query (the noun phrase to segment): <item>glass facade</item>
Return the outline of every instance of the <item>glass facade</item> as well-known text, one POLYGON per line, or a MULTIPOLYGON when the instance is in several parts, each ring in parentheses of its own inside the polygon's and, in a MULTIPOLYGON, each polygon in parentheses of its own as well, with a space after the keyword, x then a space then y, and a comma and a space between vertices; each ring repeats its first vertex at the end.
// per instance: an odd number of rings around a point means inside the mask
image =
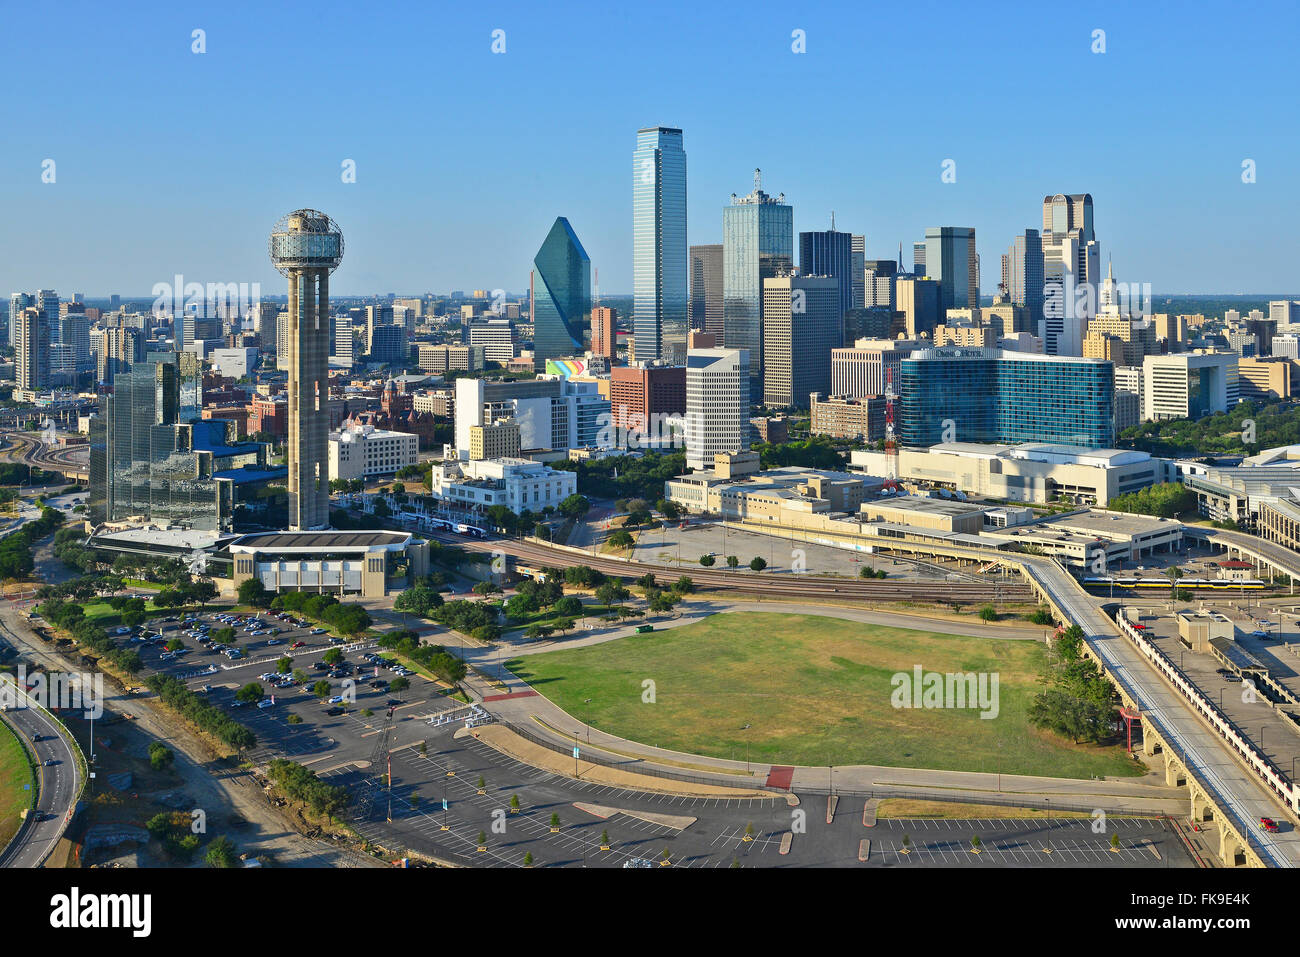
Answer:
POLYGON ((639 130, 633 158, 633 291, 634 295, 633 324, 635 356, 638 361, 661 359, 676 362, 684 362, 688 327, 688 299, 686 159, 680 130, 660 127, 639 130))
POLYGON ((829 229, 829 231, 801 232, 799 236, 799 253, 800 275, 805 276, 827 276, 836 279, 839 284, 839 310, 841 317, 854 306, 855 281, 860 287, 863 281, 863 270, 861 253, 855 254, 853 250, 853 235, 829 229), (855 256, 859 264, 855 274, 853 268, 855 256))
POLYGON ((750 395, 762 395, 763 345, 762 311, 763 307, 763 281, 793 269, 793 208, 783 202, 783 197, 774 198, 756 188, 749 196, 733 200, 733 204, 723 209, 723 230, 724 344, 727 349, 746 349, 749 355, 750 395))
POLYGON ((267 491, 274 481, 282 485, 287 471, 266 466, 266 447, 258 443, 234 441, 236 425, 231 421, 198 419, 186 409, 188 421, 181 420, 188 375, 186 353, 169 360, 156 358, 115 376, 112 391, 101 395, 99 414, 91 419, 89 519, 93 522, 120 521, 137 515, 155 523, 205 530, 232 530, 236 505, 245 495, 261 502, 264 515, 285 498, 283 488, 267 491))
POLYGON ((1114 372, 1111 362, 1002 353, 995 349, 952 349, 924 350, 901 362, 899 425, 901 442, 911 447, 950 442, 993 443, 1057 443, 1096 449, 1113 445, 1114 372))
POLYGON ((591 307, 591 264, 588 255, 565 217, 558 217, 535 258, 530 291, 534 337, 534 356, 536 369, 543 369, 547 358, 561 358, 580 354, 584 349, 584 333, 589 323, 591 307))

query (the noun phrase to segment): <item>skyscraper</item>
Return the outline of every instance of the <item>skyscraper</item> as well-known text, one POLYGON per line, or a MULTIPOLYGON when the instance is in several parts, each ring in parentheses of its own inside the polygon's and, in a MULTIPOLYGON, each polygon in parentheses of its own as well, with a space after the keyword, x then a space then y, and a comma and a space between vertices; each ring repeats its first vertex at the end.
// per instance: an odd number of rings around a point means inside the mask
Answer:
POLYGON ((289 363, 288 394, 289 530, 326 529, 329 519, 328 431, 328 357, 330 349, 329 278, 340 262, 345 248, 340 229, 327 215, 312 209, 301 209, 284 216, 274 227, 268 248, 274 267, 289 279, 288 340, 289 363))
POLYGON ((1027 228, 1022 235, 1016 235, 1004 258, 1008 298, 1012 304, 1024 307, 1028 326, 1026 330, 1038 335, 1043 316, 1044 266, 1042 240, 1037 230, 1027 228))
POLYGON ((686 465, 693 469, 712 468, 715 454, 748 449, 750 395, 748 390, 752 375, 747 350, 708 349, 689 352, 686 366, 686 420, 685 427, 686 465))
MULTIPOLYGON (((851 234, 837 231, 833 227, 829 231, 801 232, 799 236, 799 270, 801 275, 828 277, 835 279, 839 286, 838 299, 841 316, 854 306, 853 238, 851 234)), ((863 271, 861 267, 856 270, 859 286, 862 279, 863 271)))
MULTIPOLYGON (((842 345, 843 303, 842 287, 836 279, 823 276, 787 276, 766 279, 764 283, 764 384, 763 403, 770 406, 806 408, 812 393, 829 394, 831 385, 831 352, 842 345)), ((847 240, 849 234, 838 234, 847 240)))
POLYGON ((785 203, 784 194, 773 197, 761 190, 761 171, 755 170, 754 190, 746 197, 732 196, 731 205, 723 209, 724 283, 724 344, 727 349, 747 350, 747 366, 751 380, 751 394, 761 395, 763 360, 762 310, 763 306, 763 281, 793 268, 793 208, 785 203))
POLYGON ((924 275, 939 282, 940 296, 939 309, 942 318, 950 308, 974 308, 978 306, 979 291, 975 247, 975 229, 962 227, 931 227, 926 230, 924 275))
POLYGON ((602 356, 612 360, 616 357, 616 327, 617 313, 612 307, 597 307, 592 309, 591 328, 591 353, 602 356))
POLYGON ((26 307, 18 316, 15 346, 15 385, 20 390, 38 392, 48 384, 49 370, 49 323, 45 313, 37 307, 26 307))
POLYGON ((531 316, 534 327, 534 364, 538 371, 545 369, 545 359, 578 355, 584 351, 584 337, 591 309, 591 264, 588 256, 566 218, 558 216, 534 260, 534 267, 530 275, 531 316))
POLYGON ((1043 224, 1042 239, 1045 259, 1049 261, 1069 258, 1068 267, 1064 272, 1073 274, 1076 286, 1088 283, 1095 287, 1101 282, 1100 267, 1100 248, 1095 236, 1093 202, 1091 194, 1056 194, 1044 197, 1042 212, 1043 224), (1065 249, 1061 245, 1068 239, 1073 240, 1073 248, 1065 249))
POLYGON ((43 312, 47 327, 47 334, 51 343, 62 341, 59 337, 61 333, 58 322, 60 315, 60 298, 54 289, 39 289, 36 293, 36 307, 43 312))
POLYGON ((36 306, 35 297, 30 294, 19 292, 11 293, 8 318, 8 342, 12 347, 17 345, 17 335, 19 320, 24 309, 36 306))
POLYGON ((723 244, 690 246, 690 323, 692 329, 714 335, 721 339, 724 326, 723 285, 723 244))
POLYGON ((851 238, 851 308, 865 308, 865 274, 865 236, 860 234, 854 234, 851 238))
POLYGON ((633 231, 633 333, 638 361, 660 359, 679 362, 685 357, 688 316, 686 155, 682 143, 681 129, 652 127, 639 130, 634 154, 633 231))

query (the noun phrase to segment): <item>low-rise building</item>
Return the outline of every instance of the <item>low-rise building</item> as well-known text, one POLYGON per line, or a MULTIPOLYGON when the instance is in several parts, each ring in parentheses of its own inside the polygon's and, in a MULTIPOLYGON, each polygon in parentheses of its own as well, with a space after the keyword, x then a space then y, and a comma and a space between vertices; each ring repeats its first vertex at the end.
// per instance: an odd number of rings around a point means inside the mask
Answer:
MULTIPOLYGON (((995 499, 1044 504, 1063 495, 1079 504, 1105 506, 1113 497, 1174 479, 1173 463, 1145 452, 1032 443, 1018 446, 968 443, 942 443, 926 448, 900 448, 897 458, 897 476, 901 481, 927 484, 995 499)), ((879 476, 887 475, 886 453, 859 449, 850 453, 851 467, 879 476)))
POLYGON ((400 469, 418 463, 419 437, 414 434, 378 429, 368 425, 358 426, 354 425, 329 433, 329 473, 331 477, 348 480, 365 479, 394 474, 400 469))
POLYGON ((856 398, 844 396, 831 396, 824 399, 815 392, 810 398, 811 417, 810 432, 815 435, 823 435, 835 438, 856 439, 875 441, 883 438, 885 434, 885 421, 886 401, 883 396, 864 396, 856 398))
POLYGON ((524 511, 539 512, 548 506, 555 506, 576 492, 577 472, 554 469, 543 463, 517 458, 475 460, 453 460, 434 465, 432 472, 432 493, 435 497, 462 508, 485 508, 501 504, 517 514, 524 511))

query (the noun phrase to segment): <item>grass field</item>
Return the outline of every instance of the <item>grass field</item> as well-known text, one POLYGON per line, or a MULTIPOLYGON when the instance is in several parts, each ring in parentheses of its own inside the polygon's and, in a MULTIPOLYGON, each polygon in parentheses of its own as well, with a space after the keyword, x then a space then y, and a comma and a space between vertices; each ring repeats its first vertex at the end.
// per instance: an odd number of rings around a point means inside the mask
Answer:
POLYGON ((816 766, 857 764, 1086 778, 1096 775, 1137 775, 1143 770, 1117 747, 1076 746, 1029 726, 1025 711, 1037 690, 1044 647, 1033 641, 971 638, 926 631, 880 627, 825 617, 749 612, 719 614, 690 625, 573 650, 552 652, 510 660, 506 665, 578 719, 630 740, 691 753, 745 760, 747 744, 752 761, 816 766), (982 719, 978 710, 894 708, 891 677, 916 665, 928 672, 996 672, 999 676, 998 717, 982 719), (643 703, 644 681, 654 681, 654 703, 643 703))
POLYGON ((35 792, 30 786, 34 784, 33 772, 25 750, 7 725, 0 724, 0 849, 6 847, 21 825, 21 811, 31 807, 35 792), (29 786, 28 790, 24 790, 25 785, 29 786))

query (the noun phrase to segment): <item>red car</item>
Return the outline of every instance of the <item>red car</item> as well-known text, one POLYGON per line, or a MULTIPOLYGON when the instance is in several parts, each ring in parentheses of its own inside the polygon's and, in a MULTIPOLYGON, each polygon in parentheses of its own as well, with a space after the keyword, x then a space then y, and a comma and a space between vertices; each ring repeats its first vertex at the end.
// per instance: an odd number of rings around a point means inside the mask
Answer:
POLYGON ((306 646, 306 643, 303 641, 298 641, 290 644, 290 650, 295 649, 306 646))
POLYGON ((1278 826, 1274 819, 1267 817, 1260 817, 1260 825, 1263 830, 1270 833, 1279 831, 1278 826))

